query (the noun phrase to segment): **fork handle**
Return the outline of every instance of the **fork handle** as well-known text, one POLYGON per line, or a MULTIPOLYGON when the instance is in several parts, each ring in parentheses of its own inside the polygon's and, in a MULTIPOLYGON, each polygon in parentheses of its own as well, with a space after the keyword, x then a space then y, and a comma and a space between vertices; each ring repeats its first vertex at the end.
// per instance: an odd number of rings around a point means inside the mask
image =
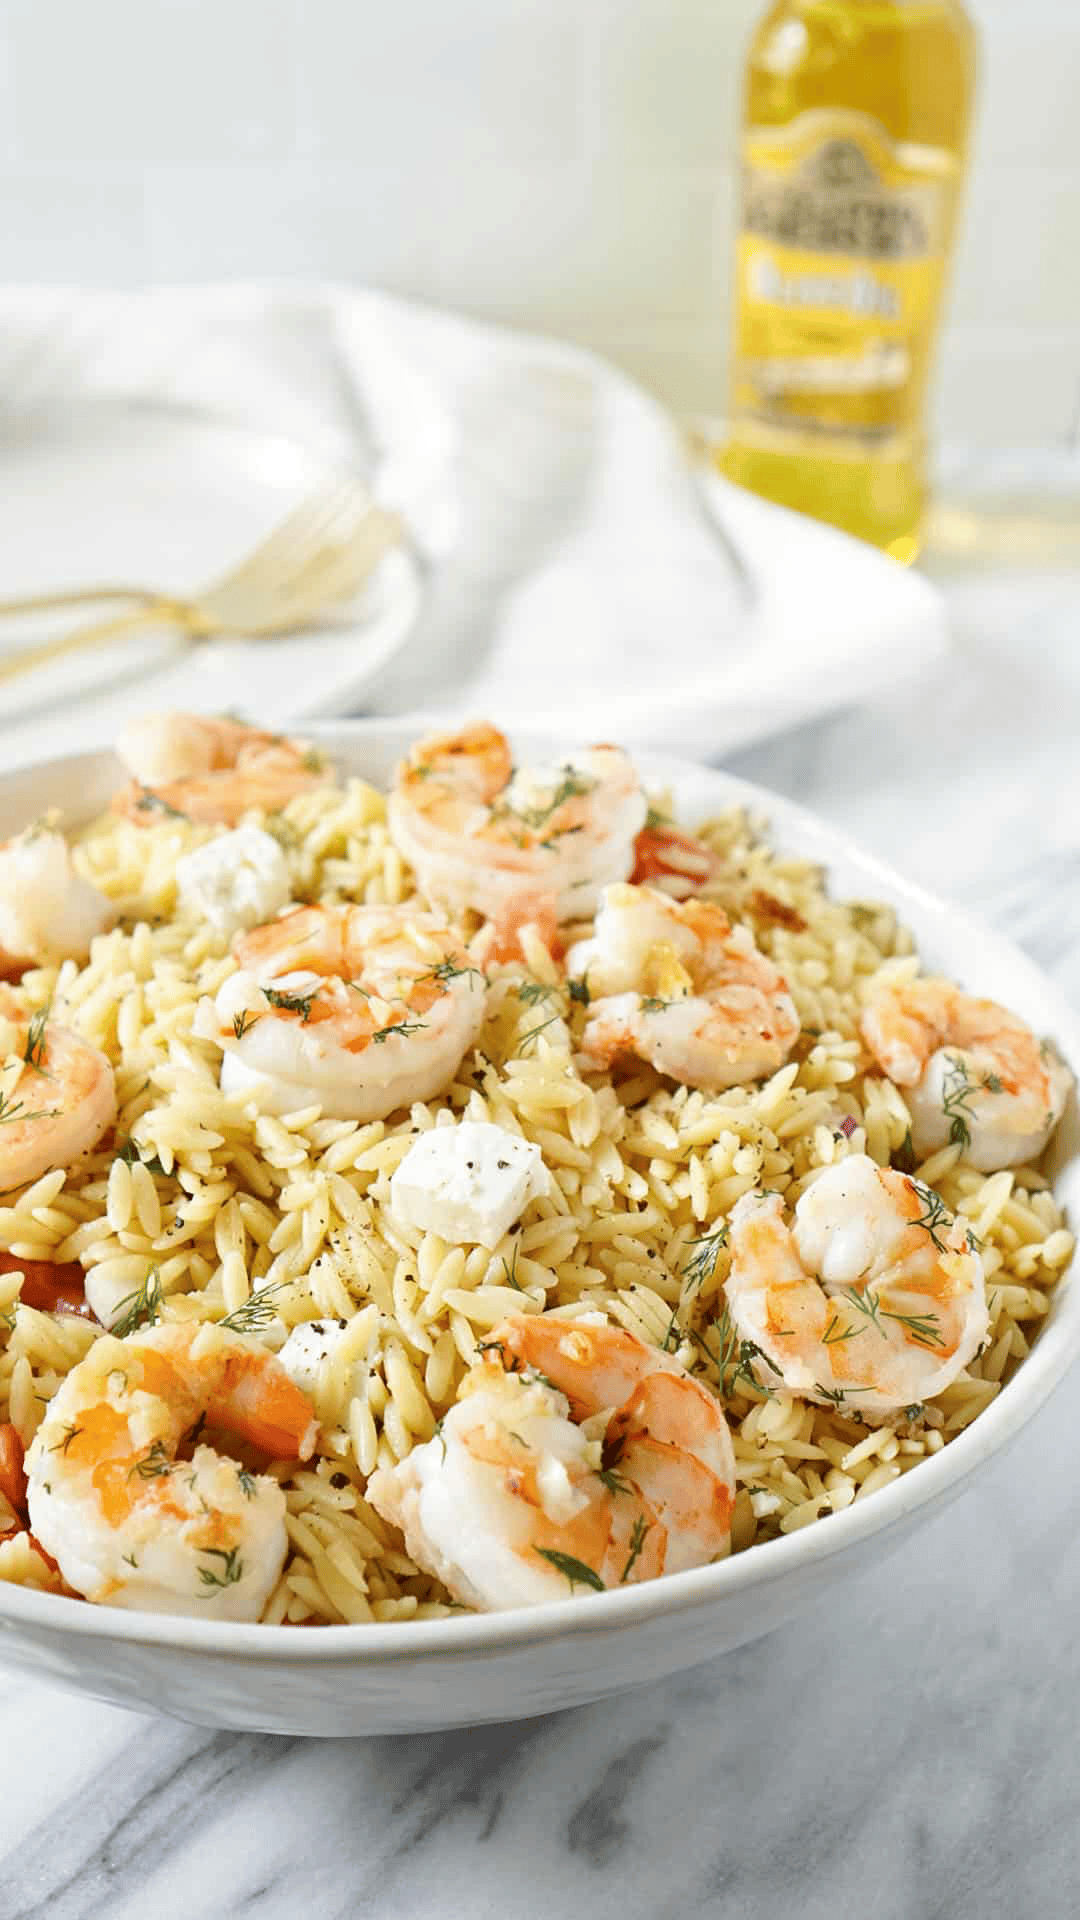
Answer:
POLYGON ((106 604, 118 601, 130 601, 145 604, 153 602, 161 597, 154 589, 129 585, 107 585, 58 590, 12 599, 0 599, 0 619, 19 617, 84 605, 106 604))
POLYGON ((196 632, 190 610, 184 603, 159 598, 111 619, 85 625, 0 660, 0 682, 12 679, 23 673, 75 652, 82 651, 140 628, 162 624, 179 626, 196 632))

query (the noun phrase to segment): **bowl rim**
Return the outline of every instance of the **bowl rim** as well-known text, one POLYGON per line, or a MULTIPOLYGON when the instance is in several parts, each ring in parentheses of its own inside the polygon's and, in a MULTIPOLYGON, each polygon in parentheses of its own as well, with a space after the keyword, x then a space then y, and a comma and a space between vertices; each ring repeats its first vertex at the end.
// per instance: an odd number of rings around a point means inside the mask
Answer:
MULTIPOLYGON (((1080 1352, 1080 1296, 1069 1262, 1054 1291, 1063 1304, 1043 1325, 1029 1353, 989 1406, 943 1448, 867 1500, 723 1561, 602 1594, 573 1596, 525 1608, 433 1620, 330 1624, 305 1632, 282 1632, 280 1625, 202 1620, 183 1615, 140 1613, 0 1582, 0 1635, 17 1624, 46 1633, 116 1640, 260 1663, 361 1661, 365 1666, 394 1665, 429 1656, 473 1657, 521 1650, 567 1634, 591 1634, 629 1631, 647 1622, 734 1599, 769 1581, 849 1554, 874 1535, 892 1532, 907 1517, 942 1505, 988 1460, 1027 1426, 1080 1352)), ((782 850, 787 830, 821 841, 824 863, 850 858, 901 912, 913 907, 949 922, 952 933, 1026 971, 1045 1001, 1055 1043, 1075 1073, 1080 1065, 1080 1021, 1054 983, 1010 939, 906 877, 815 813, 769 789, 699 761, 643 749, 634 756, 646 779, 706 779, 728 789, 728 804, 740 804, 768 819, 782 850)), ((336 740, 346 753, 367 741, 402 752, 413 739, 416 726, 396 718, 307 723, 302 730, 332 751, 336 740)), ((27 777, 101 770, 111 756, 106 750, 39 761, 0 778, 0 795, 27 777)), ((533 738, 515 728, 515 736, 534 750, 551 753, 551 736, 533 738)))

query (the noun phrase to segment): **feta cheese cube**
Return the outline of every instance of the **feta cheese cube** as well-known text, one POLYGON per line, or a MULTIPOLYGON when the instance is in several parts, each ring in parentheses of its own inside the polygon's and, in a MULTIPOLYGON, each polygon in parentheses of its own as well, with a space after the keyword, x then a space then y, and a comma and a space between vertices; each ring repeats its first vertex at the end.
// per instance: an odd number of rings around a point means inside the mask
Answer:
POLYGON ((328 1317, 295 1326, 289 1333, 277 1356, 293 1383, 306 1393, 313 1393, 318 1383, 321 1361, 334 1353, 342 1338, 348 1324, 346 1320, 334 1317, 328 1317))
POLYGON ((495 1124, 463 1121, 455 1125, 437 1126, 418 1137, 391 1178, 391 1209, 400 1222, 419 1231, 432 1231, 451 1243, 473 1242, 492 1250, 532 1200, 549 1191, 550 1179, 539 1147, 495 1124))
POLYGON ((272 919, 289 901, 291 890, 286 858, 276 839, 250 823, 221 835, 178 860, 176 872, 180 906, 206 920, 217 932, 227 937, 272 919))

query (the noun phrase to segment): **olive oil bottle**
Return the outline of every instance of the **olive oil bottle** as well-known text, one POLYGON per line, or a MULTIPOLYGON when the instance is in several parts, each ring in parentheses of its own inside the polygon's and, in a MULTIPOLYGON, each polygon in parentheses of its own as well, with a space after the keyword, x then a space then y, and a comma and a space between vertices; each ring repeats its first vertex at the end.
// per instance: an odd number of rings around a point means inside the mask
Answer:
POLYGON ((737 247, 730 436, 717 458, 726 476, 777 501, 833 523, 908 562, 917 555, 926 502, 924 403, 964 169, 975 69, 975 34, 959 0, 775 0, 750 45, 742 138, 742 207, 737 247))

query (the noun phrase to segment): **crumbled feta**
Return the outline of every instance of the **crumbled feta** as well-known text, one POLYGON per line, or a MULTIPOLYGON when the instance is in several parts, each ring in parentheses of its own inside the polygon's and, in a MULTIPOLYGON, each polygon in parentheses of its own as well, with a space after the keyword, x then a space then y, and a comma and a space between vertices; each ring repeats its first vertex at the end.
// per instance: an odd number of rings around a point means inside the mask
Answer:
POLYGON ((221 835, 178 860, 176 872, 181 907, 204 918, 224 937, 263 923, 275 916, 289 901, 291 889, 286 858, 278 842, 260 828, 248 824, 221 835))
POLYGON ((421 1135, 409 1150, 391 1179, 391 1208, 402 1224, 423 1232, 432 1230, 450 1243, 473 1242, 492 1250, 532 1200, 549 1191, 550 1179, 539 1148, 496 1124, 464 1121, 456 1125, 436 1127, 421 1135))
POLYGON ((276 1356, 295 1385, 305 1392, 311 1393, 317 1387, 321 1362, 335 1352, 345 1332, 348 1322, 341 1318, 329 1317, 301 1324, 293 1328, 276 1356))

